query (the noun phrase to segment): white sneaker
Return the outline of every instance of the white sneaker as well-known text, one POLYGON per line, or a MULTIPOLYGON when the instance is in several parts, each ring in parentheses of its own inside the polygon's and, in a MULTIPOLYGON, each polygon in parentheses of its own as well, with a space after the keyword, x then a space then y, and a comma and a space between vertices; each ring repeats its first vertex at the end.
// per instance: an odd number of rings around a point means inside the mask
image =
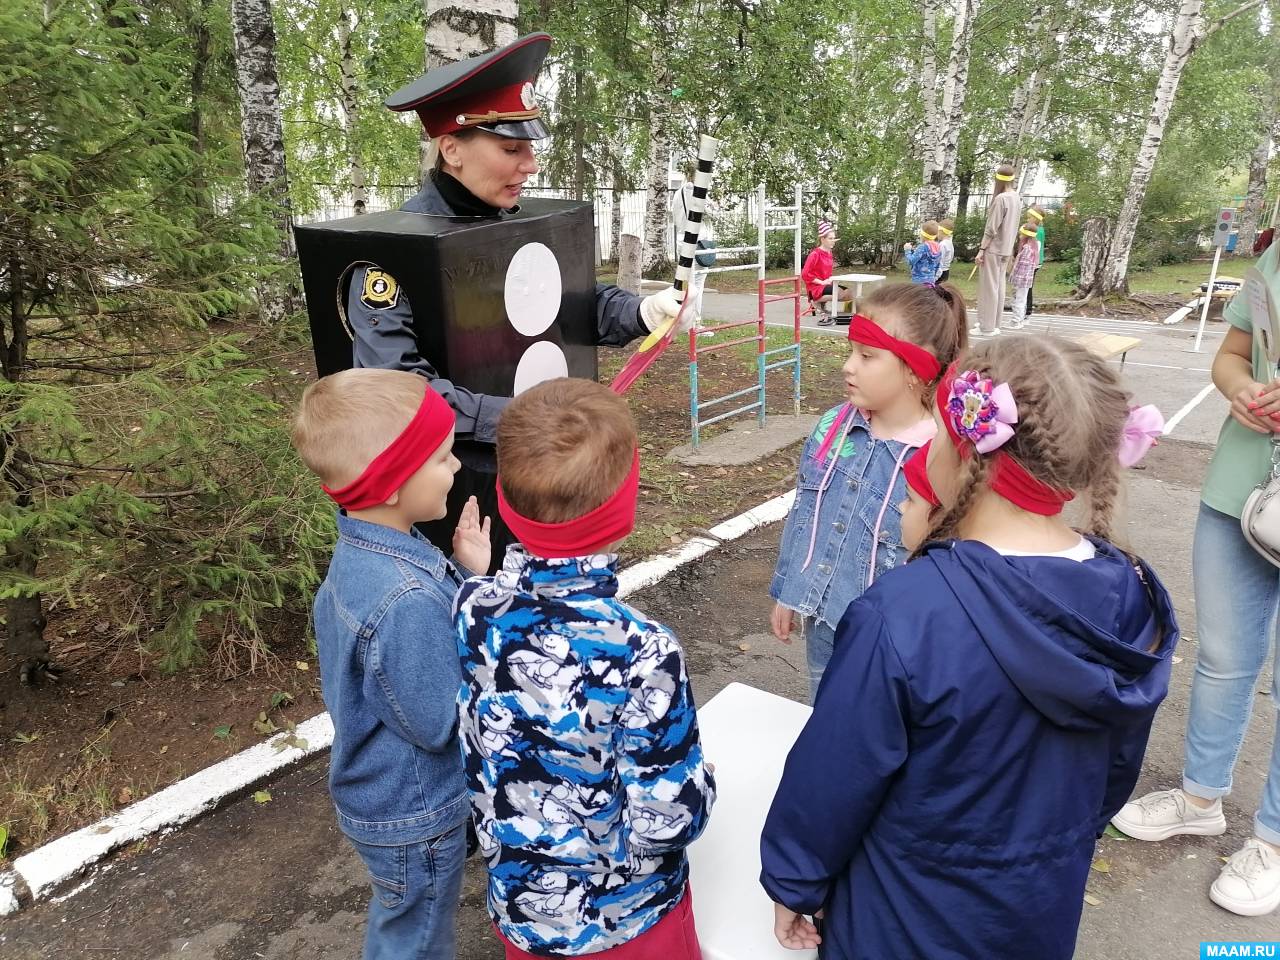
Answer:
POLYGON ((1015 330, 1021 330, 1026 326, 1025 321, 1017 321, 1009 320, 1006 325, 1008 329, 1015 330))
POLYGON ((1255 837, 1249 839, 1241 850, 1232 855, 1210 888, 1210 900, 1229 911, 1242 916, 1260 916, 1270 913, 1280 905, 1280 853, 1255 837))
POLYGON ((1000 334, 1000 328, 997 327, 991 331, 983 331, 979 324, 974 324, 969 330, 969 336, 996 336, 1000 334))
POLYGON ((1226 823, 1220 799, 1215 799, 1210 807, 1201 809, 1190 803, 1182 790, 1176 788, 1151 793, 1125 804, 1110 822, 1114 827, 1132 838, 1147 841, 1158 841, 1179 835, 1217 836, 1226 832, 1226 823))

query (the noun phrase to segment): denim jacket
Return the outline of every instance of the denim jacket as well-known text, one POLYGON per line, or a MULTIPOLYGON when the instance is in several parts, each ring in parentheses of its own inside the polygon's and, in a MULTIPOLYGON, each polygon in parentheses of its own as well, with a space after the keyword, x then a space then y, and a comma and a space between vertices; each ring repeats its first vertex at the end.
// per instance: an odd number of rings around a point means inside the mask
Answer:
POLYGON ((906 552, 901 543, 899 503, 906 497, 901 465, 915 450, 933 436, 933 420, 924 420, 896 439, 883 440, 872 436, 869 422, 860 410, 843 403, 824 414, 802 450, 795 500, 785 524, 770 593, 775 600, 807 617, 814 617, 835 628, 850 602, 862 594, 871 581, 904 560, 906 552))
POLYGON ((325 579, 315 596, 314 613, 323 695, 335 728, 330 764, 330 789, 340 829, 355 841, 386 847, 436 838, 466 820, 468 808, 456 722, 461 673, 452 626, 452 606, 462 580, 456 568, 424 537, 360 520, 338 512, 339 539, 325 579))
POLYGON ((905 258, 911 269, 911 283, 930 283, 934 281, 940 271, 941 255, 941 247, 937 241, 921 241, 905 254, 905 258))

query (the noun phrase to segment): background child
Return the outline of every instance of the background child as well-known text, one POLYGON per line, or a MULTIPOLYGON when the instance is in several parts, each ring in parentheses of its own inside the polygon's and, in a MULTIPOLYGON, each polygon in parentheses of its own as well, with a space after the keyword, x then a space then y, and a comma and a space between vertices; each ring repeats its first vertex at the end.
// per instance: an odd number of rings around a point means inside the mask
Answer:
POLYGON ((817 319, 820 325, 830 325, 833 321, 827 307, 833 300, 833 286, 831 280, 834 273, 833 249, 838 240, 834 226, 826 220, 819 222, 818 230, 819 240, 818 245, 809 254, 802 268, 801 276, 818 315, 817 319))
POLYGON ((949 285, 931 287, 900 283, 880 286, 861 303, 864 314, 850 324, 851 355, 842 370, 848 399, 822 416, 802 451, 794 503, 785 524, 770 593, 776 602, 771 621, 774 636, 787 643, 798 612, 801 616, 812 699, 831 654, 835 628, 845 609, 875 578, 902 560, 897 504, 902 497, 901 469, 905 459, 932 436, 936 428, 928 411, 929 390, 943 369, 965 346, 965 307, 960 293, 949 285))
POLYGON ((1027 211, 1027 220, 1036 222, 1036 238, 1039 245, 1039 253, 1037 265, 1032 280, 1032 286, 1028 288, 1026 299, 1026 310, 1025 314, 1028 318, 1033 313, 1033 295, 1034 281, 1045 260, 1045 233, 1044 222, 1046 215, 1044 207, 1039 204, 1032 204, 1027 211))
POLYGON ((942 378, 937 391, 938 432, 926 468, 941 504, 916 559, 880 580, 850 607, 840 624, 836 650, 812 716, 791 752, 762 835, 762 882, 775 904, 775 929, 784 945, 811 943, 820 935, 804 917, 822 909, 824 958, 973 956, 1070 959, 1096 839, 1138 777, 1154 712, 1167 690, 1178 629, 1168 594, 1149 567, 1109 543, 1129 400, 1108 365, 1084 348, 1056 338, 1013 337, 979 345, 942 378), (1088 493, 1087 537, 1071 529, 1060 514, 1066 500, 1088 493))
MULTIPOLYGON (((420 375, 402 371, 356 368, 325 377, 306 389, 293 425, 293 442, 302 458, 341 508, 337 517, 339 538, 325 579, 315 597, 314 618, 324 700, 335 727, 328 778, 339 825, 367 865, 373 889, 363 954, 366 960, 398 960, 405 957, 451 960, 455 955, 455 914, 462 881, 468 811, 456 725, 456 699, 460 676, 450 612, 462 575, 413 525, 445 516, 447 495, 460 464, 452 455, 454 412, 420 375)), ((486 570, 489 563, 489 521, 480 524, 475 498, 469 498, 454 536, 455 556, 470 570, 486 570)))
POLYGON ((940 269, 941 249, 938 242, 939 232, 939 224, 933 220, 928 220, 921 226, 919 234, 922 241, 918 246, 909 242, 904 244, 905 258, 911 270, 911 283, 934 283, 940 269))
POLYGON ((1011 329, 1017 330, 1025 326, 1026 305, 1039 261, 1039 243, 1036 238, 1036 223, 1030 220, 1019 229, 1019 242, 1012 263, 1011 279, 1013 288, 1012 307, 1012 318, 1007 325, 1011 329))
POLYGON ((955 226, 953 218, 946 218, 939 222, 939 230, 940 236, 939 245, 940 249, 939 272, 935 282, 941 283, 949 279, 950 267, 954 259, 954 247, 953 238, 955 226))
POLYGON ((498 437, 500 511, 522 543, 510 547, 497 577, 469 581, 458 596, 457 627, 464 677, 460 698, 462 741, 478 838, 489 867, 488 907, 509 959, 552 955, 699 960, 684 850, 704 829, 714 797, 714 781, 703 759, 694 702, 681 647, 671 631, 619 600, 614 549, 633 528, 639 477, 637 435, 625 401, 598 383, 559 378, 517 396, 500 417, 498 437))

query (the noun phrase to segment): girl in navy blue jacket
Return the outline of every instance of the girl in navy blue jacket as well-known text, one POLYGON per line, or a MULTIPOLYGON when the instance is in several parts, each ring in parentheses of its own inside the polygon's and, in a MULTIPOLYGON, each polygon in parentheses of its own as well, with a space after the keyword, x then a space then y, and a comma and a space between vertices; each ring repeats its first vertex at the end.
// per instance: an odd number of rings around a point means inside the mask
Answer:
POLYGON ((1154 713, 1166 693, 1178 631, 1169 597, 1149 567, 1109 543, 1122 459, 1131 465, 1152 439, 1129 433, 1129 399, 1106 364, 1081 347, 1053 337, 1007 337, 978 346, 942 377, 936 395, 937 433, 926 466, 939 506, 912 499, 902 529, 927 529, 929 539, 910 563, 884 576, 849 607, 838 627, 834 655, 822 680, 813 714, 790 754, 762 835, 762 884, 775 902, 777 938, 788 948, 817 947, 826 959, 1071 957, 1096 838, 1129 795, 1139 771, 1154 713), (1060 511, 1078 493, 1090 497, 1084 536, 1067 525, 1060 511))

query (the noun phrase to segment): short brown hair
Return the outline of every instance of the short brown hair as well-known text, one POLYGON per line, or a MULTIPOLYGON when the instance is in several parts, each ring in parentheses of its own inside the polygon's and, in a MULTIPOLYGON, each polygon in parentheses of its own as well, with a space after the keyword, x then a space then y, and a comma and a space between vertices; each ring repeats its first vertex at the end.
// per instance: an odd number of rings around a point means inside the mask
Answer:
POLYGON ((954 231, 955 223, 953 218, 948 217, 939 222, 940 227, 950 231, 954 231))
POLYGON ((939 232, 939 223, 935 220, 931 219, 924 222, 921 228, 922 232, 931 234, 936 238, 939 232))
POLYGON ((503 493, 509 505, 524 517, 546 523, 559 523, 579 517, 604 503, 616 491, 629 473, 637 443, 636 428, 626 401, 598 383, 586 379, 558 378, 539 384, 515 398, 501 414, 497 432, 497 460, 503 493))
POLYGON ((411 372, 369 368, 345 370, 322 378, 307 388, 302 397, 292 423, 291 438, 295 448, 306 465, 327 487, 340 488, 354 481, 364 470, 407 426, 422 405, 425 390, 429 388, 424 378, 411 372))

